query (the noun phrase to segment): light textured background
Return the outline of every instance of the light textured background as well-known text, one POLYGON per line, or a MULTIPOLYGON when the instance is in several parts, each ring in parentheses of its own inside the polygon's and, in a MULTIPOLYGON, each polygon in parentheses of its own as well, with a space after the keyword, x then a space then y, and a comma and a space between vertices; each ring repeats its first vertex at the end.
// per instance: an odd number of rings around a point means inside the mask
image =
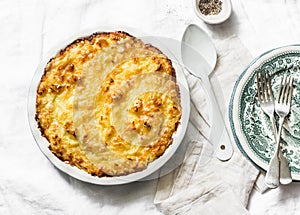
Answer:
MULTIPOLYGON (((65 175, 54 168, 38 149, 30 132, 27 117, 27 95, 31 79, 39 62, 46 53, 61 40, 75 34, 79 31, 91 28, 97 28, 101 31, 101 26, 129 26, 154 35, 165 36, 180 40, 185 27, 190 23, 195 23, 202 27, 214 38, 226 38, 232 35, 238 36, 254 57, 269 49, 284 45, 300 43, 300 1, 293 0, 289 1, 281 0, 274 1, 266 0, 233 0, 233 15, 226 23, 215 26, 206 25, 194 14, 192 0, 164 0, 122 0, 48 0, 0 0, 0 87, 0 214, 152 214, 160 214, 152 203, 155 191, 156 181, 134 183, 129 185, 110 187, 96 186, 80 182, 65 175)), ((297 214, 296 211, 300 211, 299 201, 300 185, 294 184, 261 194, 254 191, 250 200, 249 209, 252 215, 271 214, 297 214)))

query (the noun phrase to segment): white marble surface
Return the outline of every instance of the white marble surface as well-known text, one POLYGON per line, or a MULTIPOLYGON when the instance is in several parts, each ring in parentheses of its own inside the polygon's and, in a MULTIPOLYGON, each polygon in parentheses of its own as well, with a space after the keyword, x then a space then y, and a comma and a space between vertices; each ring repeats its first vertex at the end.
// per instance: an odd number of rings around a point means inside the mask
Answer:
MULTIPOLYGON (((17 0, 0 0, 0 57, 1 73, 0 84, 1 88, 0 99, 0 214, 143 214, 160 214, 153 204, 156 181, 134 183, 129 185, 110 187, 97 186, 84 183, 71 178, 55 169, 39 150, 35 143, 30 131, 27 118, 27 94, 31 79, 40 60, 57 42, 84 29, 102 26, 129 26, 156 35, 180 39, 185 28, 190 23, 195 23, 202 27, 213 37, 226 38, 232 35, 238 36, 254 57, 269 49, 284 45, 300 43, 300 2, 295 0, 289 1, 233 0, 233 15, 226 23, 215 26, 206 25, 194 14, 192 1, 180 0, 176 1, 168 0, 163 1, 155 0, 130 0, 126 1, 118 0, 64 0, 29 0, 25 1, 17 0)), ((254 190, 250 200, 249 209, 252 215, 273 214, 296 214, 300 212, 299 199, 300 187, 298 183, 293 184, 261 194, 254 190)))

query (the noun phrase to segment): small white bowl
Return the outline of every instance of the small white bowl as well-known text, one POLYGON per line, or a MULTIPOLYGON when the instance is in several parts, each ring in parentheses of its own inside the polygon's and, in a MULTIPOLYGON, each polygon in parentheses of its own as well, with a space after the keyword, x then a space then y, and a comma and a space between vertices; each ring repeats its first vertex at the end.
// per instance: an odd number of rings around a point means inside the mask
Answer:
POLYGON ((193 0, 194 4, 194 10, 197 16, 203 20, 205 22, 209 24, 219 24, 225 21, 230 17, 232 9, 231 0, 221 0, 222 4, 222 9, 219 14, 213 15, 206 15, 202 14, 200 10, 198 5, 200 0, 193 0))

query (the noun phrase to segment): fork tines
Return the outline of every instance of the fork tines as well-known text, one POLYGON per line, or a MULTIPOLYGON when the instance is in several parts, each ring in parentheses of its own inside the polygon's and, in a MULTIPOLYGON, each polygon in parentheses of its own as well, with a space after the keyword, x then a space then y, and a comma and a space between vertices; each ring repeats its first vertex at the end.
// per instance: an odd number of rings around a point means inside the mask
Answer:
POLYGON ((273 94, 271 84, 271 78, 269 74, 265 72, 264 73, 260 72, 257 72, 256 75, 257 75, 256 80, 257 80, 257 84, 258 98, 260 102, 264 101, 268 101, 272 102, 274 97, 273 94))
POLYGON ((277 103, 282 103, 286 104, 291 100, 293 88, 293 77, 288 77, 285 75, 281 80, 280 87, 277 99, 277 103))

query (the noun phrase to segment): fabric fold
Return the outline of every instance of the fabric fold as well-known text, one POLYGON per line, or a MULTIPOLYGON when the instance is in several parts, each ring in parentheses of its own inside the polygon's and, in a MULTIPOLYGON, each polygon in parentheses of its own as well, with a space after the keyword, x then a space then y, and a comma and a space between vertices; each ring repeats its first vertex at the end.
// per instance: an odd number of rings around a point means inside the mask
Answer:
MULTIPOLYGON (((229 214, 248 214, 247 207, 249 196, 253 188, 254 183, 259 173, 257 169, 243 156, 234 144, 232 134, 231 139, 234 146, 234 155, 229 161, 223 162, 214 157, 214 148, 209 140, 210 132, 210 124, 207 111, 209 108, 206 101, 204 91, 201 87, 201 80, 191 75, 187 75, 187 79, 190 88, 191 110, 189 126, 194 128, 198 132, 197 136, 187 130, 186 138, 189 137, 189 144, 182 165, 170 174, 160 178, 158 182, 157 190, 154 202, 159 210, 165 214, 220 214, 224 215, 229 214), (189 136, 194 135, 193 138, 189 136)), ((229 125, 228 114, 227 108, 229 104, 230 96, 236 79, 252 59, 246 48, 241 43, 238 37, 234 36, 224 40, 214 40, 218 54, 218 62, 211 80, 216 92, 217 91, 219 105, 224 114, 224 120, 226 123, 228 132, 229 125), (231 52, 233 47, 235 51, 231 52), (216 90, 217 87, 222 90, 216 90)))

